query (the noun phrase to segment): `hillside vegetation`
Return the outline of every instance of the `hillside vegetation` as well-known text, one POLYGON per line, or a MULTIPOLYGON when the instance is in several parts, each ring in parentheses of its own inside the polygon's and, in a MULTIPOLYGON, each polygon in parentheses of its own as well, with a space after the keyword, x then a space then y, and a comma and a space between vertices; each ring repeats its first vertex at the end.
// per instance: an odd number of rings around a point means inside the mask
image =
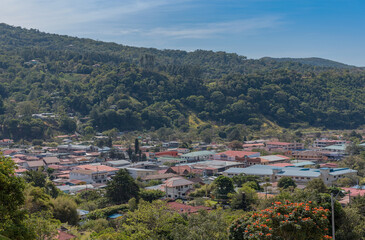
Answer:
POLYGON ((268 58, 253 60, 236 54, 198 50, 193 52, 131 47, 117 44, 57 35, 0 24, 0 107, 2 131, 2 137, 24 138, 30 139, 50 136, 54 129, 65 132, 73 132, 76 128, 76 122, 84 128, 88 126, 101 131, 116 128, 120 130, 146 130, 164 127, 180 128, 183 132, 189 130, 189 116, 196 116, 195 125, 199 122, 209 122, 217 125, 244 124, 258 130, 262 123, 267 120, 284 127, 314 126, 332 129, 347 128, 356 128, 364 124, 365 110, 365 73, 362 69, 354 67, 337 67, 291 61, 284 61, 268 58), (30 118, 33 113, 50 112, 58 115, 54 122, 30 118), (68 117, 75 116, 75 120, 68 117))

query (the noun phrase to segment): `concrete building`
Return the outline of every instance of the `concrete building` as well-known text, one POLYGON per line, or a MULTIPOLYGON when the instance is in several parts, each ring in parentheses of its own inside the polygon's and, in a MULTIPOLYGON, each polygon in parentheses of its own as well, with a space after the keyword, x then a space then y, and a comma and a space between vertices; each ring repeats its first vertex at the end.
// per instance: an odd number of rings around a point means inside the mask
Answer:
POLYGON ((135 168, 126 168, 129 173, 134 179, 141 178, 143 179, 144 178, 149 175, 154 175, 158 174, 158 170, 152 169, 135 168))
POLYGON ((226 152, 217 153, 213 155, 213 159, 216 160, 231 161, 235 161, 237 157, 239 158, 250 157, 248 158, 260 157, 260 153, 258 152, 237 151, 224 151, 226 152))
POLYGON ((108 172, 104 171, 98 171, 82 169, 75 169, 70 172, 70 180, 77 180, 82 181, 88 184, 93 183, 106 183, 108 179, 108 172))
POLYGON ((306 150, 308 151, 295 151, 291 152, 292 157, 299 160, 309 160, 320 161, 324 161, 328 159, 322 152, 318 151, 306 150))
POLYGON ((214 160, 211 160, 207 161, 203 161, 188 165, 190 166, 194 169, 198 169, 202 170, 203 174, 203 175, 210 176, 217 174, 226 170, 230 168, 243 167, 245 167, 245 163, 236 161, 228 161, 214 160))
POLYGON ((180 157, 188 162, 194 162, 198 161, 207 160, 212 158, 214 154, 216 154, 215 152, 211 151, 198 151, 194 152, 191 152, 183 155, 180 157))
POLYGON ((271 151, 275 149, 282 149, 287 151, 298 150, 304 149, 304 145, 303 143, 293 142, 295 143, 283 142, 267 142, 266 144, 266 148, 270 150, 268 151, 271 151))
POLYGON ((290 177, 296 182, 300 184, 306 183, 311 180, 317 178, 321 178, 327 186, 332 185, 335 181, 344 177, 351 176, 355 176, 358 171, 347 168, 324 168, 316 169, 310 168, 288 167, 284 167, 282 168, 273 166, 263 165, 255 165, 250 167, 244 168, 231 168, 223 172, 223 175, 230 177, 241 174, 246 175, 252 175, 262 177, 269 177, 272 182, 278 181, 283 177, 290 177))
POLYGON ((344 154, 342 155, 346 154, 346 149, 347 145, 345 144, 335 144, 337 145, 326 146, 328 147, 323 147, 322 150, 330 152, 336 152, 334 153, 344 154))
POLYGON ((123 167, 130 164, 130 162, 126 160, 117 160, 115 161, 107 161, 102 164, 108 166, 112 167, 117 168, 123 167))
POLYGON ((175 198, 181 198, 186 199, 187 193, 188 191, 193 189, 193 186, 194 182, 193 182, 181 177, 175 177, 167 180, 164 183, 161 187, 164 188, 166 195, 167 196, 165 197, 177 199, 175 198))
POLYGON ((336 140, 322 139, 318 139, 314 141, 313 146, 313 147, 320 148, 321 148, 333 145, 339 145, 346 144, 346 140, 336 140))

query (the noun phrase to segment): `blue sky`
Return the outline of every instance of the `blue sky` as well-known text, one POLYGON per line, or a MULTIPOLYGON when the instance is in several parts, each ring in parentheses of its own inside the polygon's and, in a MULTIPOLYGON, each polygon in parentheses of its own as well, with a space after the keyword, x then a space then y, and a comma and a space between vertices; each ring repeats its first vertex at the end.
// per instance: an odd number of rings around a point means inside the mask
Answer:
POLYGON ((33 28, 48 32, 115 42, 133 46, 153 47, 161 49, 179 49, 191 51, 198 49, 232 52, 252 58, 258 58, 267 56, 276 57, 320 57, 359 66, 365 66, 365 13, 365 0, 243 0, 239 1, 229 0, 222 1, 216 0, 103 0, 0 0, 0 21, 12 25, 33 28))

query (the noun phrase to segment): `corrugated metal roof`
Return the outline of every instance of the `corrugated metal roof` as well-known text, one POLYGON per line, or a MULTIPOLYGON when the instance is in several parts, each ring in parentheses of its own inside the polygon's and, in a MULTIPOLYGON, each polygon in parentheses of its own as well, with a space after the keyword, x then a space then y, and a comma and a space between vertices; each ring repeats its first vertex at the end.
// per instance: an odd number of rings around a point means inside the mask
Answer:
MULTIPOLYGON (((231 168, 225 171, 225 173, 241 174, 254 175, 272 175, 275 168, 280 171, 275 175, 282 176, 305 177, 318 177, 322 174, 320 169, 309 168, 289 167, 278 168, 274 166, 264 165, 256 165, 245 168, 231 168)), ((330 170, 329 174, 333 176, 341 175, 346 174, 352 173, 356 173, 358 171, 347 168, 334 168, 330 170)))
POLYGON ((195 151, 197 152, 192 152, 185 154, 182 155, 182 157, 197 157, 201 156, 212 155, 216 154, 215 152, 211 151, 195 151))

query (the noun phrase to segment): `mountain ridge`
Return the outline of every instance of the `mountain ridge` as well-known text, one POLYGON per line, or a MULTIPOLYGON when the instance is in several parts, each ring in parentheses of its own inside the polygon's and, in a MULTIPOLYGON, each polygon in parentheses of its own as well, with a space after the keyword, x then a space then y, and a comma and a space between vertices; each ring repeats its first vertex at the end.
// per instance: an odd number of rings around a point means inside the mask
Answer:
POLYGON ((87 39, 57 35, 0 24, 0 136, 30 139, 36 137, 49 137, 55 131, 71 132, 77 129, 82 132, 89 127, 100 132, 115 128, 120 131, 171 128, 184 132, 192 130, 188 119, 193 114, 205 123, 196 130, 201 134, 211 135, 210 127, 220 126, 216 132, 222 138, 226 137, 238 126, 256 131, 262 128, 267 120, 285 128, 312 127, 322 127, 331 129, 346 128, 357 128, 365 123, 365 71, 359 68, 343 68, 314 66, 292 61, 277 61, 270 59, 251 59, 231 53, 197 50, 192 52, 131 47, 87 39), (55 113, 60 118, 56 120, 54 129, 31 117, 38 113, 55 113), (67 116, 74 116, 78 119, 83 119, 78 126, 67 116))
POLYGON ((260 58, 264 60, 267 59, 282 62, 298 62, 304 64, 322 67, 327 67, 344 68, 348 68, 346 69, 353 68, 362 68, 360 67, 339 62, 328 59, 316 57, 300 58, 280 57, 281 58, 266 57, 260 58))

